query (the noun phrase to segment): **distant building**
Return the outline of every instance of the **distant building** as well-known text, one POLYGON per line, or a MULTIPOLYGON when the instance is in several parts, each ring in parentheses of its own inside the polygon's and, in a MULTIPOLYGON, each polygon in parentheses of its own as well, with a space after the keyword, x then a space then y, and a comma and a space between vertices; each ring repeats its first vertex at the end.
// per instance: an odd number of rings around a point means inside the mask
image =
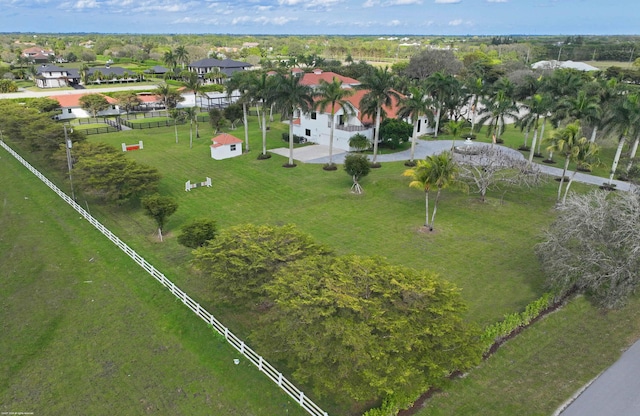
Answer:
MULTIPOLYGON (((61 114, 57 115, 55 119, 62 120, 80 118, 88 118, 93 116, 81 107, 80 98, 88 93, 83 94, 74 94, 56 95, 51 98, 59 102, 61 109, 61 114)), ((100 116, 116 115, 120 114, 120 110, 116 100, 108 96, 104 96, 111 106, 105 110, 98 112, 97 115, 100 116)))
POLYGON ((55 58, 55 52, 52 50, 46 49, 36 46, 29 48, 22 51, 22 56, 26 57, 30 62, 35 63, 45 63, 49 62, 55 58))
POLYGON ((570 60, 566 61, 550 60, 548 61, 539 61, 531 65, 533 69, 536 69, 575 69, 581 71, 597 71, 600 69, 582 62, 575 62, 570 60))
MULTIPOLYGON (((207 79, 207 74, 212 73, 220 73, 229 78, 234 72, 245 70, 253 66, 251 63, 236 61, 229 59, 220 60, 212 58, 208 58, 192 62, 188 66, 188 70, 197 73, 201 79, 207 79)), ((218 84, 221 81, 217 80, 218 84)))

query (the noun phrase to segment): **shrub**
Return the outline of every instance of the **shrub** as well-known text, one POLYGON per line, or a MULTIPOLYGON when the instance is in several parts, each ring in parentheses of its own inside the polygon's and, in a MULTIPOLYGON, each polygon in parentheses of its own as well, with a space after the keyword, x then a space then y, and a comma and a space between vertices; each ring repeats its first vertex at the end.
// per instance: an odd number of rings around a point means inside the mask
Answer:
POLYGON ((209 240, 213 240, 217 234, 217 224, 215 220, 205 219, 196 219, 183 226, 181 230, 181 235, 177 238, 180 244, 193 249, 204 246, 209 240))
MULTIPOLYGON (((305 141, 304 137, 300 136, 294 134, 293 138, 293 142, 297 144, 302 143, 305 141)), ((282 133, 282 139, 283 141, 288 142, 289 140, 289 135, 287 132, 283 132, 285 133, 282 133)))

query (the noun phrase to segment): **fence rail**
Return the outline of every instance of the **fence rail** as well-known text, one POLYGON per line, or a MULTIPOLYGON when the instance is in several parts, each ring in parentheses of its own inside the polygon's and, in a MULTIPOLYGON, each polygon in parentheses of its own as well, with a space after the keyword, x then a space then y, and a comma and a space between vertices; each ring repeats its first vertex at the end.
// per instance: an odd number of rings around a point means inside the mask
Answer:
POLYGON ((84 129, 78 126, 78 130, 82 130, 86 135, 99 134, 115 132, 119 131, 119 129, 118 128, 109 126, 110 127, 106 127, 88 128, 84 129))
POLYGON ((306 411, 313 416, 328 416, 328 414, 312 401, 280 372, 249 347, 211 314, 203 308, 170 280, 103 225, 41 173, 30 164, 4 142, 0 141, 1 146, 66 202, 84 218, 124 252, 197 315, 218 332, 237 350, 263 373, 266 375, 306 411))

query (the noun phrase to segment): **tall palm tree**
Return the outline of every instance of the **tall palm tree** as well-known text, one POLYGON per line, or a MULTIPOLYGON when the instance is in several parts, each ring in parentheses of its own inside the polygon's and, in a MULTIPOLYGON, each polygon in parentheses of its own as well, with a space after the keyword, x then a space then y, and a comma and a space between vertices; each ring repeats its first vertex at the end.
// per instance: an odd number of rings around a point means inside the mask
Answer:
MULTIPOLYGON (((197 104, 197 99, 198 95, 202 93, 202 83, 199 77, 196 73, 189 73, 189 76, 186 81, 183 82, 184 87, 193 92, 194 96, 194 107, 197 113, 200 107, 197 104)), ((195 125, 196 131, 196 138, 200 138, 197 120, 197 116, 196 119, 195 125)))
POLYGON ((410 118, 413 124, 413 129, 411 147, 410 163, 414 162, 415 147, 417 139, 418 121, 424 116, 428 117, 429 122, 433 122, 433 114, 431 110, 433 102, 430 96, 424 88, 413 86, 415 87, 409 87, 409 95, 400 99, 400 108, 398 114, 399 117, 404 118, 410 118))
MULTIPOLYGON (((557 196, 557 202, 560 201, 563 186, 567 170, 570 162, 577 160, 585 161, 594 155, 597 150, 596 146, 585 138, 580 136, 581 130, 579 120, 557 131, 551 140, 551 144, 547 150, 559 153, 565 157, 565 162, 562 175, 560 179, 560 183, 557 196)), ((575 173, 575 170, 567 186, 563 201, 564 202, 575 173)))
MULTIPOLYGON (((245 139, 245 151, 249 152, 248 124, 247 111, 247 106, 250 102, 251 98, 248 93, 249 85, 249 77, 253 76, 253 73, 249 71, 236 71, 226 83, 225 86, 229 100, 230 100, 234 91, 240 91, 240 96, 237 101, 237 102, 241 104, 243 109, 243 120, 245 139)), ((263 141, 263 154, 266 154, 266 143, 263 141)))
POLYGON ((440 154, 428 156, 425 160, 418 161, 416 166, 405 171, 402 175, 413 178, 409 186, 415 188, 420 189, 425 191, 425 196, 426 220, 425 225, 432 232, 437 210, 437 206, 441 192, 441 190, 455 183, 458 172, 458 167, 454 161, 450 152, 444 152, 440 154), (429 203, 428 196, 432 187, 437 187, 437 192, 430 223, 429 220, 429 203))
POLYGON ((593 128, 593 133, 597 132, 598 124, 602 115, 602 111, 599 102, 599 96, 591 94, 585 89, 580 89, 575 97, 566 97, 559 102, 555 112, 559 118, 571 120, 577 120, 593 128))
POLYGON ((293 159, 293 130, 294 116, 297 111, 305 112, 312 108, 313 104, 313 93, 310 87, 300 83, 302 77, 293 76, 289 76, 278 74, 274 80, 274 88, 272 98, 277 109, 280 110, 282 115, 289 117, 289 157, 287 167, 292 167, 296 166, 293 159))
POLYGON ((195 119, 197 119, 197 111, 195 107, 187 107, 182 110, 186 119, 188 119, 190 123, 190 149, 192 148, 193 144, 193 124, 195 119))
POLYGON ((181 45, 176 48, 174 52, 176 61, 177 63, 181 64, 183 70, 185 68, 185 64, 188 63, 189 58, 189 54, 185 47, 181 45))
POLYGON ((609 185, 614 177, 626 140, 631 136, 635 134, 639 134, 640 114, 640 95, 636 93, 619 96, 611 107, 605 121, 605 125, 607 125, 609 130, 616 132, 619 136, 619 140, 618 145, 612 166, 609 179, 609 185))
POLYGON ((372 165, 376 163, 378 147, 380 124, 382 116, 383 106, 391 106, 394 99, 399 100, 400 96, 392 87, 394 84, 394 75, 389 71, 388 67, 383 68, 376 68, 361 79, 361 83, 355 88, 367 91, 360 102, 365 106, 375 107, 375 126, 373 144, 374 148, 373 153, 372 165))
POLYGON ((485 92, 485 87, 483 79, 479 77, 473 77, 469 78, 465 84, 465 91, 467 92, 468 96, 467 102, 470 107, 471 130, 472 134, 475 130, 476 117, 478 112, 478 105, 485 92))
POLYGON ((318 99, 315 104, 316 108, 323 112, 329 106, 330 124, 329 155, 329 167, 334 168, 333 157, 333 147, 335 124, 335 117, 336 111, 341 109, 344 114, 350 114, 352 108, 348 98, 355 92, 351 88, 347 89, 342 87, 343 82, 336 77, 330 82, 321 79, 316 95, 318 99))
POLYGON ((178 91, 167 84, 163 83, 157 85, 155 90, 153 91, 154 95, 158 96, 161 100, 166 110, 170 110, 176 108, 177 104, 185 99, 182 96, 178 91))
POLYGON ((176 57, 173 52, 169 50, 164 53, 163 57, 163 61, 172 72, 174 68, 175 68, 177 64, 177 60, 176 57))
POLYGON ((435 129, 434 137, 438 137, 440 122, 442 115, 442 111, 445 107, 447 98, 451 95, 457 82, 453 76, 440 72, 435 72, 425 79, 425 86, 433 98, 436 106, 435 129))
POLYGON ((465 131, 466 133, 467 121, 463 119, 458 120, 449 120, 445 125, 445 130, 448 134, 452 136, 452 141, 451 152, 453 152, 455 147, 455 143, 456 139, 460 137, 465 131))
MULTIPOLYGON (((524 100, 523 105, 528 111, 519 122, 526 124, 528 128, 533 128, 533 133, 534 133, 528 161, 532 163, 536 150, 536 145, 538 142, 538 130, 540 126, 540 119, 544 117, 549 111, 550 101, 546 95, 542 94, 534 94, 534 95, 524 100)), ((542 142, 542 138, 540 138, 540 143, 542 142)))
POLYGON ((172 109, 170 110, 169 111, 169 115, 172 120, 173 118, 174 124, 174 128, 176 144, 178 143, 178 138, 177 123, 178 121, 182 121, 185 117, 185 115, 183 111, 178 109, 172 109))
POLYGON ((267 109, 270 108, 273 101, 277 78, 276 78, 264 72, 259 73, 253 72, 247 79, 247 92, 250 99, 258 105, 261 119, 260 125, 262 134, 262 154, 266 156, 266 134, 267 128, 266 117, 267 109))
POLYGON ((484 124, 488 122, 487 136, 492 134, 495 138, 494 142, 499 143, 505 121, 507 117, 518 121, 519 112, 516 104, 512 97, 508 95, 508 90, 499 89, 490 96, 482 100, 483 106, 480 116, 479 124, 484 124))

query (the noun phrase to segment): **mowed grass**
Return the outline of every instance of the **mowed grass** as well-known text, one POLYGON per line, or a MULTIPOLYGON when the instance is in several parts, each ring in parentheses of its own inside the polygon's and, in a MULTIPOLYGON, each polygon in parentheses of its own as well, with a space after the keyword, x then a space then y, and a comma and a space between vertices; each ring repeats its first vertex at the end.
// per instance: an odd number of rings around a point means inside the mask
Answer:
MULTIPOLYGON (((128 153, 130 157, 158 168, 162 172, 161 193, 175 197, 180 205, 177 213, 168 221, 166 242, 159 244, 154 234, 154 224, 137 209, 94 209, 129 242, 162 264, 200 300, 209 305, 211 288, 204 280, 189 274, 189 251, 178 245, 175 238, 181 226, 196 217, 214 218, 222 229, 240 223, 273 224, 292 223, 341 254, 382 255, 394 263, 432 270, 458 285, 469 305, 469 317, 481 324, 493 323, 507 313, 519 310, 542 293, 543 277, 532 249, 541 231, 553 218, 555 182, 533 190, 511 190, 505 194, 491 193, 487 203, 479 203, 476 195, 448 189, 442 193, 434 233, 421 232, 424 221, 424 193, 408 187, 408 179, 401 175, 406 167, 401 162, 384 164, 383 168, 374 170, 362 182, 365 192, 361 197, 350 193, 351 179, 343 170, 326 172, 319 165, 299 163, 294 169, 281 168, 287 159, 276 155, 267 160, 257 160, 261 142, 256 124, 252 124, 250 153, 237 158, 220 161, 211 159, 209 147, 212 134, 209 126, 201 124, 201 139, 195 140, 191 150, 188 144, 189 126, 179 126, 179 144, 175 143, 174 128, 124 132, 90 137, 89 140, 103 141, 116 145, 144 140, 144 150, 128 153), (207 176, 212 178, 213 188, 200 188, 185 192, 183 183, 204 181, 207 176)), ((273 122, 269 134, 269 148, 286 145, 279 137, 288 126, 273 122)), ((230 132, 242 138, 242 129, 230 132)))
POLYGON ((558 311, 548 316, 503 345, 496 354, 469 373, 466 377, 454 380, 427 402, 425 407, 415 414, 419 416, 465 416, 488 415, 498 416, 527 415, 550 415, 586 384, 616 361, 620 356, 640 335, 640 302, 636 297, 625 309, 604 313, 596 309, 584 297, 578 297, 558 311))
POLYGON ((305 414, 298 406, 218 336, 159 284, 84 220, 7 153, 0 149, 0 286, 0 411, 5 412, 32 412, 37 415, 125 415, 148 414, 181 415, 258 415, 305 414), (234 365, 233 358, 240 358, 240 365, 234 365))

